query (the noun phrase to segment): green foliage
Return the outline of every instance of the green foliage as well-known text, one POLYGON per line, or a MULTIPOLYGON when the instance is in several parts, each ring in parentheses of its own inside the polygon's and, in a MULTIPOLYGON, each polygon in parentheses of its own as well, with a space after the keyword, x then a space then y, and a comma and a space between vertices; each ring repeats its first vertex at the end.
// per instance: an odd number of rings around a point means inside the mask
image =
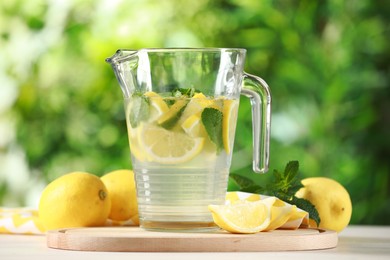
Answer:
MULTIPOLYGON (((302 176, 327 176, 335 179, 344 185, 350 193, 354 205, 351 223, 372 224, 390 224, 389 166, 390 150, 389 124, 390 98, 389 80, 390 74, 389 16, 390 8, 388 1, 352 0, 303 1, 265 0, 136 1, 34 1, 10 0, 0 2, 0 183, 0 205, 26 205, 31 190, 69 171, 84 170, 100 175, 113 169, 131 167, 121 91, 110 66, 103 61, 120 48, 137 49, 147 47, 241 47, 247 49, 246 71, 264 78, 271 87, 273 102, 271 156, 271 169, 281 167, 287 160, 299 160, 302 176), (24 181, 16 181, 19 174, 24 181)), ((232 173, 261 182, 269 180, 271 175, 252 175, 250 103, 243 97, 240 104, 232 167, 232 173)))

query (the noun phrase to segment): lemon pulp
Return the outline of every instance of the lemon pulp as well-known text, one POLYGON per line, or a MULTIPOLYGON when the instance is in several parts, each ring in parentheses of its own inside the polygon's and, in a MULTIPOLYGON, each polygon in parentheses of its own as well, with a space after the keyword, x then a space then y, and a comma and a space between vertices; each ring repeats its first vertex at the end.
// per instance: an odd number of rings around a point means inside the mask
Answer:
POLYGON ((266 199, 253 202, 247 202, 243 201, 228 205, 209 205, 209 209, 212 213, 214 221, 217 225, 223 229, 232 233, 256 233, 266 229, 270 223, 271 219, 271 208, 275 201, 275 197, 271 197, 266 199))
POLYGON ((147 124, 143 124, 139 131, 139 142, 143 150, 148 155, 146 156, 155 162, 166 164, 173 164, 186 162, 192 159, 201 152, 205 138, 194 138, 179 132, 170 131, 158 126, 147 124))

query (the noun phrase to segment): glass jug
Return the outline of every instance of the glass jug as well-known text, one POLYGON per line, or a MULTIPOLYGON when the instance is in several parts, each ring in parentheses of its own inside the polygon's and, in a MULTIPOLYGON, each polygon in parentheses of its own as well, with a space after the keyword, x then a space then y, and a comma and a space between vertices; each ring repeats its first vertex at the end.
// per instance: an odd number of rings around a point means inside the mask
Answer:
POLYGON ((253 170, 259 174, 268 171, 269 156, 271 97, 269 88, 265 81, 258 77, 243 72, 246 50, 225 48, 203 48, 201 49, 163 49, 119 50, 105 61, 111 64, 124 96, 125 110, 132 164, 135 175, 140 222, 140 226, 149 230, 208 230, 216 228, 208 208, 209 204, 224 204, 232 156, 240 95, 250 98, 252 109, 253 139, 253 170))

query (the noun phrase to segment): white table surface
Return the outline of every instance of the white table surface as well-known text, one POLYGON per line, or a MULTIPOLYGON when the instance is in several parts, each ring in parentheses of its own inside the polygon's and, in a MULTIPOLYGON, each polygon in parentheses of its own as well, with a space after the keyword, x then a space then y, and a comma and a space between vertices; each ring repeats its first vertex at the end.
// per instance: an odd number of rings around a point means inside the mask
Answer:
POLYGON ((141 259, 198 260, 218 259, 229 260, 264 259, 268 258, 273 260, 278 259, 290 260, 297 259, 359 259, 390 259, 390 226, 349 226, 339 234, 338 246, 333 249, 306 251, 272 252, 239 252, 217 253, 208 252, 202 253, 178 253, 174 252, 164 253, 143 253, 121 252, 94 252, 72 251, 53 249, 46 247, 46 236, 22 235, 8 235, 0 234, 0 260, 25 259, 53 259, 57 260, 66 259, 89 259, 93 260, 108 259, 116 260, 125 259, 141 259))

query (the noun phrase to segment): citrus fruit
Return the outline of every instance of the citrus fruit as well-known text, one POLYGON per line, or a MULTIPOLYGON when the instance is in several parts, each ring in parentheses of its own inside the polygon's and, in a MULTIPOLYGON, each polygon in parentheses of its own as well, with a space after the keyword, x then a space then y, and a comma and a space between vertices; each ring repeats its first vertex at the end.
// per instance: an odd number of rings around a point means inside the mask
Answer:
POLYGON ((163 127, 168 129, 173 127, 177 122, 180 118, 183 111, 188 102, 188 100, 184 99, 178 99, 169 109, 169 110, 158 118, 157 123, 163 127))
POLYGON ((185 108, 181 117, 179 121, 179 125, 182 125, 186 120, 195 115, 199 115, 199 118, 203 109, 207 107, 212 107, 220 110, 221 109, 220 100, 212 99, 207 98, 203 93, 195 93, 193 97, 190 100, 185 108))
POLYGON ((130 151, 133 156, 139 161, 144 162, 142 161, 146 161, 147 157, 145 155, 139 147, 138 139, 137 138, 133 138, 129 140, 131 140, 130 151))
POLYGON ((128 124, 127 129, 129 142, 130 144, 130 151, 132 155, 133 156, 139 161, 143 162, 144 161, 147 159, 144 153, 143 153, 139 143, 138 136, 138 132, 139 128, 131 128, 130 124, 128 124))
POLYGON ((110 172, 101 177, 101 179, 105 185, 107 189, 110 196, 111 202, 111 208, 110 213, 108 217, 112 220, 123 221, 131 219, 135 224, 139 224, 138 215, 138 210, 136 194, 136 187, 134 179, 134 175, 133 171, 124 169, 110 172))
MULTIPOLYGON (((299 190, 296 194, 297 197, 309 200, 316 208, 321 219, 319 227, 321 228, 334 230, 339 232, 345 228, 349 223, 352 213, 352 203, 348 191, 338 182, 332 179, 323 177, 313 177, 301 180, 304 187, 299 190)), ((315 225, 314 221, 310 221, 311 226, 315 225)))
POLYGON ((297 210, 295 209, 297 209, 295 205, 289 205, 278 199, 277 199, 274 205, 272 206, 271 211, 271 220, 269 225, 263 230, 268 231, 274 230, 282 226, 294 216, 297 210))
POLYGON ((226 152, 228 154, 230 153, 232 149, 235 131, 236 122, 238 114, 238 102, 234 100, 232 100, 226 99, 225 101, 224 99, 223 112, 223 126, 222 131, 223 145, 226 152))
POLYGON ((173 164, 186 162, 192 159, 201 152, 205 138, 194 138, 180 132, 169 131, 161 127, 148 124, 142 124, 139 134, 139 142, 143 151, 147 154, 147 158, 152 161, 165 164, 173 164))
POLYGON ((206 137, 207 135, 207 133, 201 121, 201 117, 200 113, 198 113, 188 117, 181 125, 181 126, 185 133, 192 137, 206 137))
POLYGON ((213 218, 215 223, 221 228, 232 233, 256 233, 261 231, 267 228, 270 223, 271 219, 271 208, 275 201, 276 197, 271 197, 266 199, 257 201, 250 202, 246 201, 235 202, 234 204, 224 205, 209 205, 209 209, 212 213, 213 218))
POLYGON ((169 111, 169 108, 167 104, 160 95, 155 92, 150 91, 143 94, 147 97, 149 97, 150 105, 150 117, 149 121, 151 122, 156 120, 169 111))
POLYGON ((58 178, 46 186, 41 196, 39 203, 39 217, 46 229, 49 230, 63 228, 77 227, 100 226, 105 224, 109 214, 111 206, 111 202, 106 187, 99 177, 89 173, 83 172, 72 172, 58 178))

